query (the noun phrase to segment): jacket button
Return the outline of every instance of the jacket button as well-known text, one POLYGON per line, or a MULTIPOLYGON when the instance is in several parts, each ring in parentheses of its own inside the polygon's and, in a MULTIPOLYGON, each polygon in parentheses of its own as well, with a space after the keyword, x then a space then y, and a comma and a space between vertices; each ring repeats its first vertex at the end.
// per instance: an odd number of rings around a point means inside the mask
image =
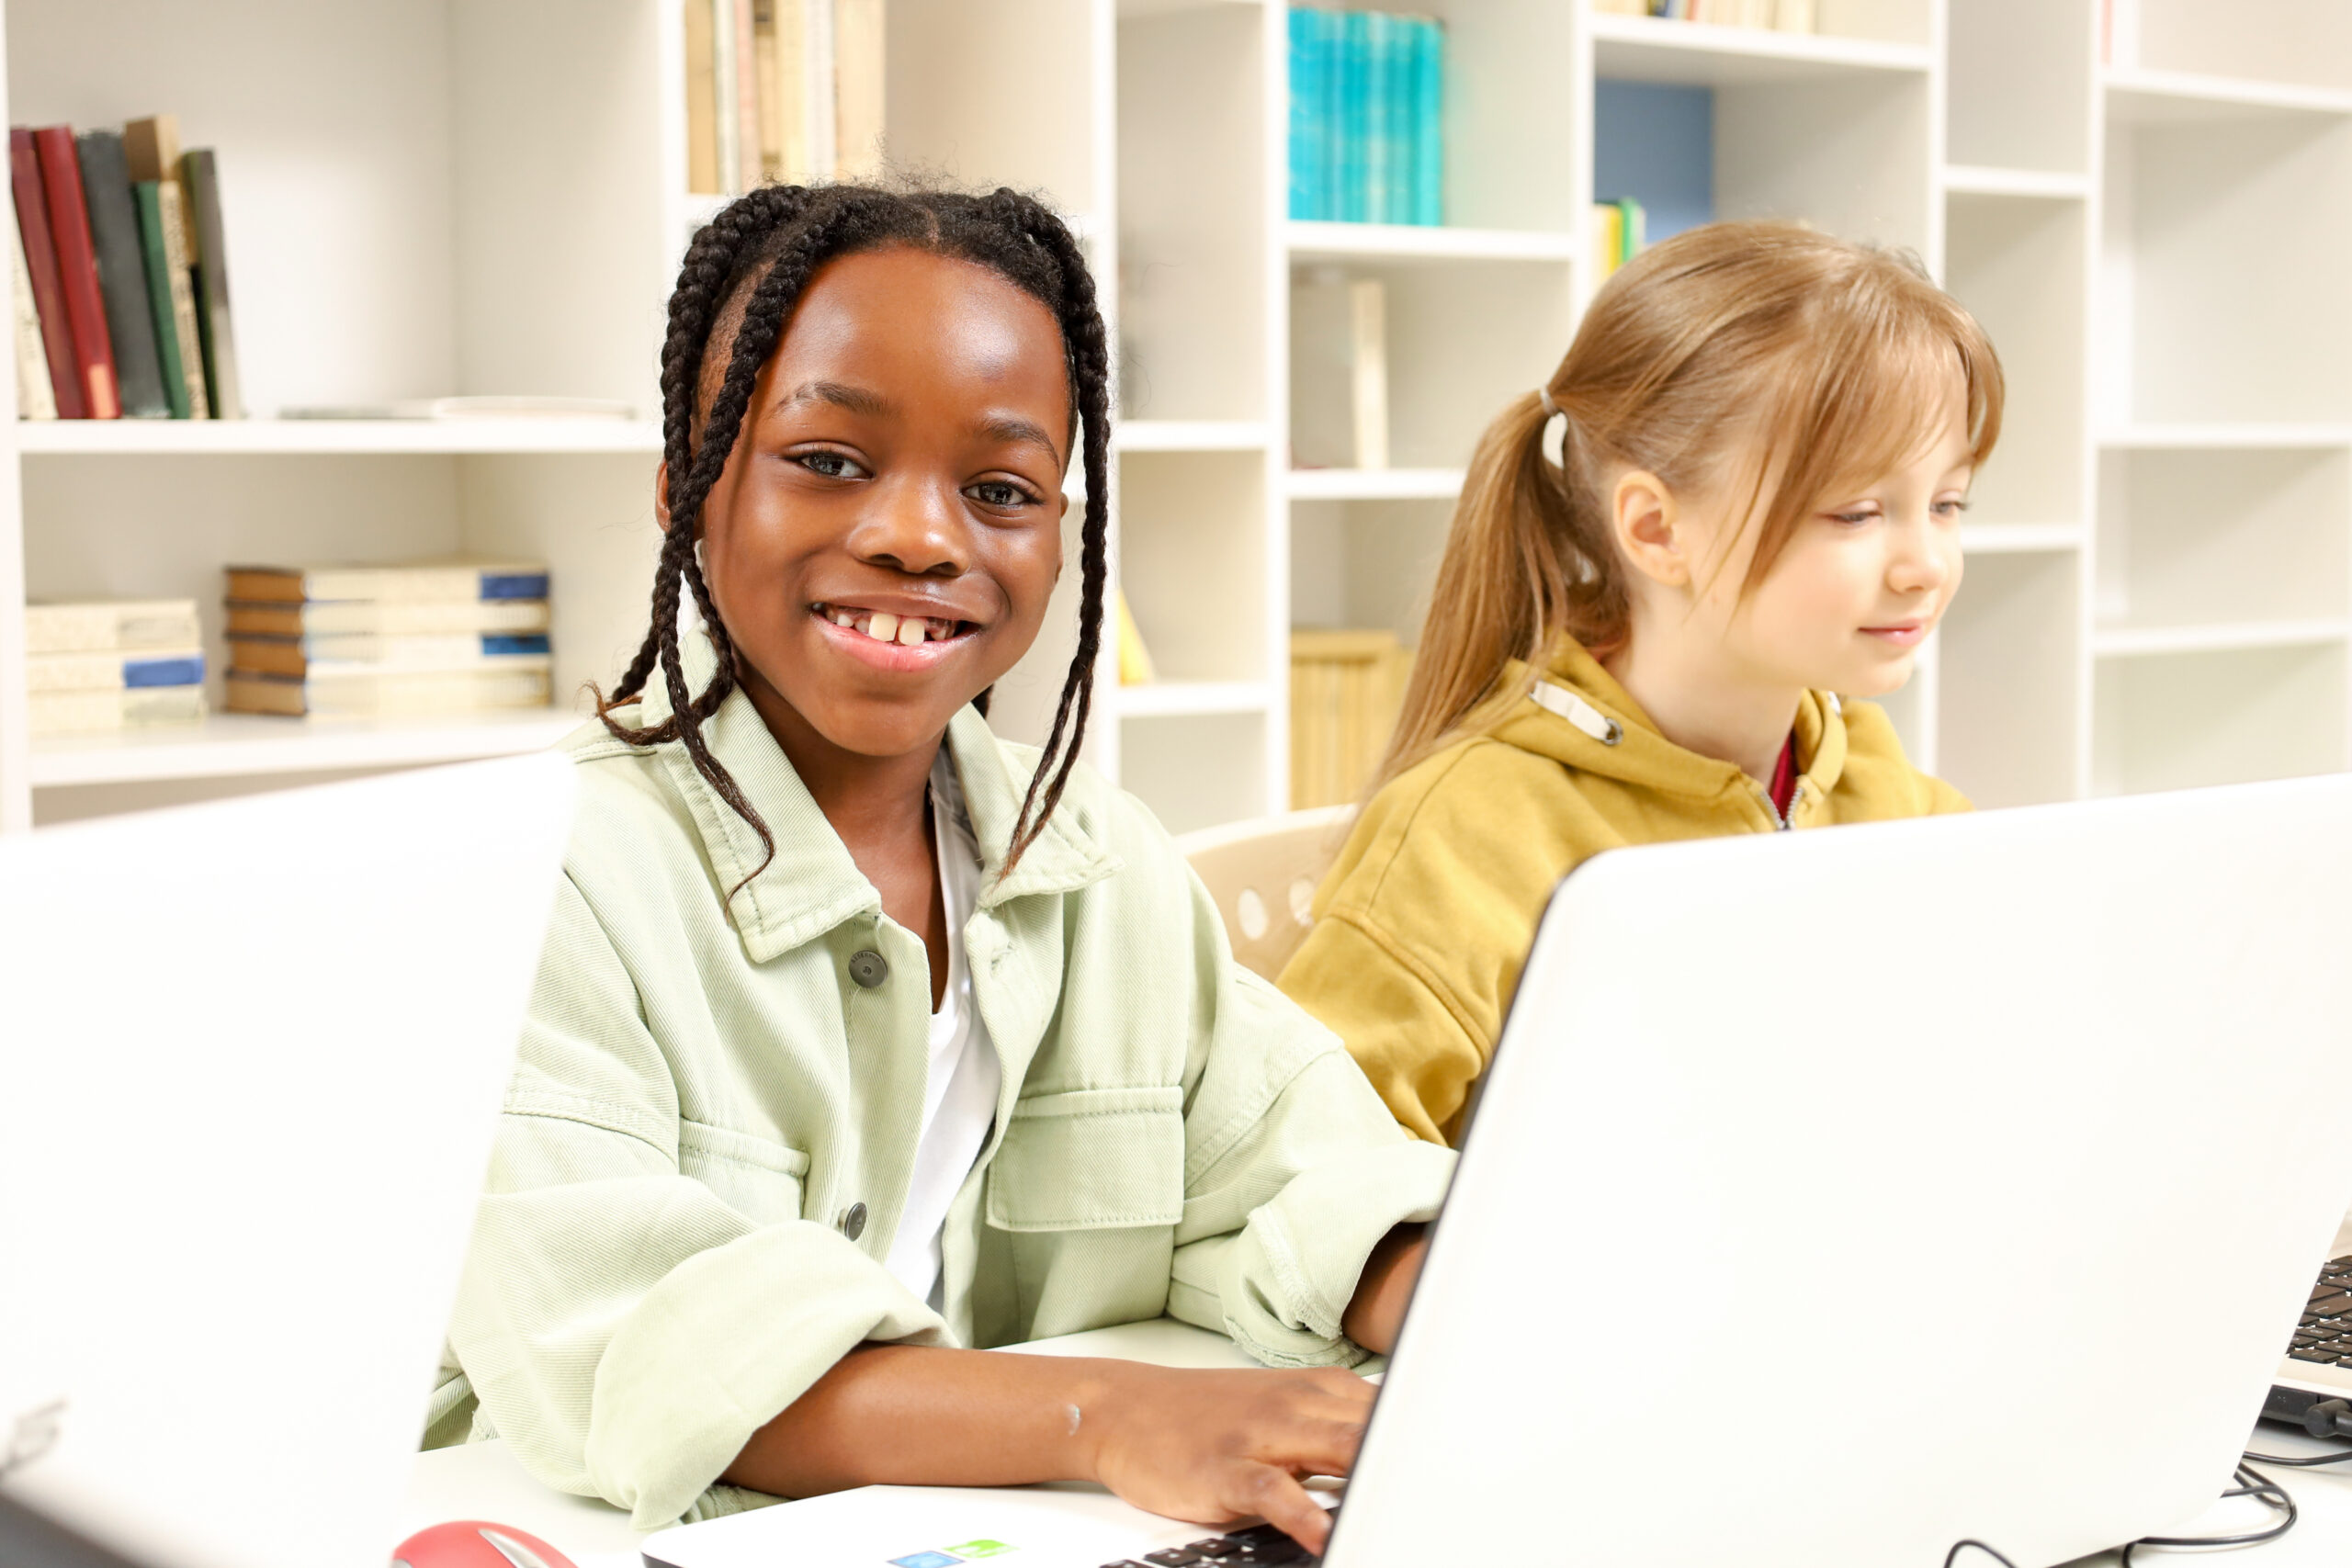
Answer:
POLYGON ((852 1204, 838 1216, 837 1224, 842 1233, 852 1241, 859 1239, 865 1228, 867 1215, 866 1206, 860 1201, 852 1204))
POLYGON ((871 950, 858 952, 849 960, 848 968, 851 977, 860 987, 871 989, 881 985, 888 977, 888 966, 882 955, 871 950))

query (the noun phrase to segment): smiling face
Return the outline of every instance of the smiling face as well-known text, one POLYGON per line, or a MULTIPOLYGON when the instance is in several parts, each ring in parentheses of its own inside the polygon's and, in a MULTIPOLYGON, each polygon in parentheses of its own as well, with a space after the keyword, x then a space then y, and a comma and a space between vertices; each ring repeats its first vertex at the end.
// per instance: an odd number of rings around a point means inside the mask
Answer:
POLYGON ((755 384, 742 434, 702 511, 703 558, 713 598, 739 654, 745 690, 789 753, 815 744, 867 758, 901 757, 934 746, 954 714, 1008 671, 1035 641, 1059 570, 1071 411, 1061 330, 1046 305, 986 267, 900 246, 840 257, 815 273, 755 384))
POLYGON ((1690 608, 1689 631, 1717 643, 1733 678, 1753 687, 1826 690, 1860 697, 1884 695, 1908 681, 1919 645, 1933 629, 1959 590, 1963 570, 1958 528, 1973 469, 1960 390, 1956 387, 1939 427, 1892 471, 1849 493, 1831 497, 1799 521, 1761 581, 1742 593, 1760 531, 1753 520, 1694 505, 1688 519, 1695 551, 1706 561, 1690 608))

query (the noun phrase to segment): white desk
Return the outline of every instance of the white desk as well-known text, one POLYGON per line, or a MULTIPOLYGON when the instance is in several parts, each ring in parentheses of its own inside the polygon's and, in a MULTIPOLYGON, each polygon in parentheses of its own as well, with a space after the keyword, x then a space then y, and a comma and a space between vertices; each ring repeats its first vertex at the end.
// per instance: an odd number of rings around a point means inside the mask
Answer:
MULTIPOLYGON (((535 1533, 569 1554, 581 1568, 640 1568, 636 1546, 644 1535, 630 1529, 628 1515, 598 1501, 552 1492, 529 1476, 502 1443, 493 1440, 419 1454, 401 1528, 403 1535, 435 1522, 470 1517, 506 1523, 535 1533)), ((2282 1540, 2229 1557, 2230 1568, 2342 1568, 2352 1554, 2352 1464, 2316 1471, 2273 1470, 2301 1507, 2301 1522, 2282 1540)), ((1163 1318, 1020 1346, 1023 1353, 1114 1357, 1171 1366, 1229 1368, 1253 1365, 1224 1337, 1163 1318)), ((2267 1512, 2243 1501, 2218 1506, 2209 1517, 2183 1525, 2183 1535, 2258 1528, 2269 1522, 2267 1512)), ((2252 1441, 2262 1451, 2290 1455, 2323 1451, 2323 1447, 2281 1428, 2263 1428, 2252 1441)), ((2186 1555, 2145 1550, 2135 1555, 2135 1568, 2190 1561, 2186 1555)), ((1956 1568, 1996 1568, 1991 1559, 1969 1552, 1956 1568)), ((2077 1568, 2114 1563, 2112 1553, 2086 1559, 2077 1568)), ((1694 1463, 1691 1483, 1704 1486, 1705 1468, 1694 1463)))

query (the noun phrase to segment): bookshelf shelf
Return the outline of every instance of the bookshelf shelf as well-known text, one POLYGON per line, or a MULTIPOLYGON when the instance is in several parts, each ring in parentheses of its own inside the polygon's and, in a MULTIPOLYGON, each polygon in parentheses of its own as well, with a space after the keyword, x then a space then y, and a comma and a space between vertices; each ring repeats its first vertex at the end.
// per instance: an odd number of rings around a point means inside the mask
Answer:
POLYGON ((2112 451, 2316 451, 2352 446, 2352 425, 2324 424, 2245 423, 2140 424, 2112 429, 2100 436, 2099 447, 2112 451))
POLYGON ((2102 73, 2109 115, 2118 123, 2135 125, 2180 125, 2239 119, 2266 115, 2352 117, 2352 92, 2314 86, 2134 68, 2108 70, 2102 73))
POLYGON ((28 456, 230 455, 319 454, 341 455, 402 454, 439 455, 577 453, 661 454, 660 425, 650 422, 596 419, 514 418, 452 421, 243 420, 240 421, 70 421, 27 423, 17 426, 16 446, 28 456))
POLYGON ((1122 720, 1263 713, 1272 705, 1272 689, 1266 682, 1160 681, 1140 685, 1124 685, 1118 688, 1117 711, 1122 720))
POLYGON ((2015 198, 2047 201, 2082 200, 2088 197, 2091 184, 2086 175, 2064 172, 1949 164, 1943 171, 1943 186, 1948 195, 1978 197, 2015 198))
POLYGON ((1589 18, 1597 75, 1619 79, 1717 86, 1812 82, 1860 75, 1928 74, 1934 62, 1933 51, 1921 46, 1822 34, 1799 34, 1636 17, 1597 15, 1589 18))
POLYGON ((1963 555, 1970 557, 1994 555, 2054 553, 2085 549, 2088 532, 2079 525, 2067 524, 1993 523, 1963 525, 1961 537, 1963 555))
MULTIPOLYGON (((1139 419, 1122 421, 1114 426, 1114 446, 1121 452, 1212 452, 1263 450, 1269 445, 1270 430, 1264 421, 1161 420, 1139 419)), ((1219 0, 1219 4, 1238 4, 1241 0, 1219 0)))
POLYGON ((2246 622, 2171 626, 2101 626, 2093 633, 2093 652, 2100 659, 2122 659, 2265 649, 2323 647, 2342 644, 2352 638, 2352 620, 2330 619, 2307 621, 2246 622))
POLYGON ((1307 501, 1450 500, 1458 494, 1464 476, 1460 468, 1330 469, 1289 469, 1284 476, 1285 490, 1292 500, 1307 501))
POLYGON ((1515 261, 1566 263, 1574 259, 1581 241, 1568 232, 1292 220, 1285 225, 1285 242, 1292 259, 1298 262, 1366 260, 1392 262, 1515 261))
POLYGON ((32 748, 31 783, 36 788, 276 774, 290 774, 428 764, 518 753, 548 746, 583 721, 577 713, 550 709, 430 720, 297 719, 242 714, 215 714, 197 728, 125 732, 119 735, 62 737, 37 741, 32 748))

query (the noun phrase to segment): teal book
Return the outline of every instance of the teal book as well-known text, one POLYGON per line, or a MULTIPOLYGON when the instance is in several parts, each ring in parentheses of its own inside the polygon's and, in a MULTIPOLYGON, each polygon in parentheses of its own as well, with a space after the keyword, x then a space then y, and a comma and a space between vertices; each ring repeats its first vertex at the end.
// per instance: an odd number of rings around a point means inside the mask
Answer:
POLYGON ((1293 220, 1319 219, 1317 204, 1320 157, 1316 137, 1317 111, 1314 62, 1315 11, 1295 6, 1288 13, 1288 214, 1293 220))
POLYGON ((159 183, 141 180, 133 187, 143 257, 148 300, 155 328, 158 357, 164 389, 173 418, 187 419, 192 416, 172 295, 172 276, 166 245, 159 183))
POLYGON ((1411 183, 1414 202, 1410 222, 1430 226, 1442 225, 1444 220, 1444 107, 1445 34, 1442 22, 1427 17, 1413 18, 1415 100, 1412 140, 1414 168, 1411 183))
POLYGON ((1402 88, 1408 37, 1403 17, 1378 12, 1366 13, 1370 92, 1367 118, 1365 215, 1368 221, 1382 223, 1400 222, 1406 197, 1403 186, 1408 170, 1402 155, 1405 144, 1404 115, 1408 106, 1402 88))
POLYGON ((1339 103, 1336 209, 1331 216, 1345 221, 1368 221, 1370 115, 1373 90, 1370 16, 1363 11, 1349 11, 1337 14, 1340 24, 1338 52, 1339 103))

